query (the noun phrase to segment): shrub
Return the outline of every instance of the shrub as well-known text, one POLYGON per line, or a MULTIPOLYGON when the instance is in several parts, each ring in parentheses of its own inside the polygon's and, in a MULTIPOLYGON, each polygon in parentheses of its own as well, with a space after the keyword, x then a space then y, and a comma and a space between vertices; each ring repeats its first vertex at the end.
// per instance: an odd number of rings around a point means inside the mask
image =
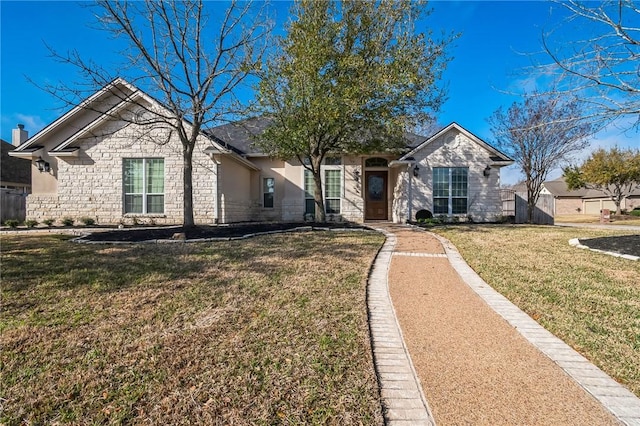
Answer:
POLYGON ((89 226, 95 225, 96 222, 95 219, 94 219, 90 217, 84 217, 80 218, 80 220, 84 225, 89 226))
POLYGON ((51 218, 44 219, 42 223, 49 227, 50 227, 55 223, 55 219, 51 218))
POLYGON ((30 219, 25 221, 25 226, 26 224, 27 228, 34 228, 39 223, 38 221, 33 219, 30 219))
POLYGON ((13 229, 17 228, 19 221, 14 219, 9 219, 4 222, 5 226, 7 226, 13 229))
POLYGON ((433 217, 433 215, 431 211, 424 209, 417 211, 416 215, 416 219, 419 223, 421 220, 425 220, 433 217))
POLYGON ((640 209, 635 209, 630 212, 630 215, 640 217, 640 209))
POLYGON ((73 225, 75 221, 73 218, 69 217, 64 217, 61 222, 65 226, 73 226, 73 225))

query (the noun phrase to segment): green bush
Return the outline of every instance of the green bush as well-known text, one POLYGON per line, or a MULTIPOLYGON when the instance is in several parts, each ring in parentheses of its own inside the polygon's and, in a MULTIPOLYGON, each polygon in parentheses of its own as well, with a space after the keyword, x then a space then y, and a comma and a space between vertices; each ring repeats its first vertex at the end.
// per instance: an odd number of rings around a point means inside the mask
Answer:
POLYGON ((34 228, 39 223, 38 221, 33 219, 30 219, 25 221, 25 226, 26 224, 27 228, 34 228))
POLYGON ((96 222, 95 219, 94 219, 90 217, 84 217, 80 218, 80 220, 84 225, 89 226, 95 225, 96 222))
POLYGON ((4 222, 5 226, 7 226, 13 229, 17 228, 18 224, 19 226, 19 221, 14 219, 9 219, 4 222))
POLYGON ((630 212, 630 215, 640 217, 640 209, 635 209, 630 212))
POLYGON ((75 221, 73 218, 69 217, 64 217, 61 222, 64 226, 73 226, 73 225, 75 221))
POLYGON ((44 219, 42 223, 49 227, 50 227, 55 223, 55 219, 51 218, 44 219))

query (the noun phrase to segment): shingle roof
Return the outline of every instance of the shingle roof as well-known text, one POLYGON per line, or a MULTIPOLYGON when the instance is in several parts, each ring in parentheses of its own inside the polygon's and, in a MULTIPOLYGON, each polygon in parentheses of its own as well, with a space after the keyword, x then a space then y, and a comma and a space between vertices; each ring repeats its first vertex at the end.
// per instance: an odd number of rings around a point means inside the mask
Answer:
POLYGON ((265 130, 271 122, 271 119, 267 117, 255 117, 237 122, 230 123, 204 130, 206 134, 213 138, 219 143, 241 155, 263 153, 254 143, 256 136, 265 130))
MULTIPOLYGON (((207 135, 213 138, 219 143, 241 155, 254 154, 262 154, 263 152, 259 147, 254 144, 257 135, 264 131, 271 123, 271 119, 268 117, 261 116, 227 124, 204 130, 207 135)), ((407 131, 404 135, 406 140, 408 149, 414 148, 425 141, 427 137, 415 134, 407 131)))
POLYGON ((31 183, 31 162, 28 160, 9 156, 8 152, 14 150, 15 146, 5 141, 0 139, 1 150, 0 181, 5 182, 9 182, 30 185, 31 183))
MULTIPOLYGON (((604 192, 599 190, 582 188, 574 190, 569 190, 563 176, 554 180, 543 182, 544 187, 556 197, 563 197, 570 198, 568 197, 581 198, 598 198, 609 197, 604 192)), ((640 188, 636 188, 631 192, 630 196, 640 196, 640 188)))

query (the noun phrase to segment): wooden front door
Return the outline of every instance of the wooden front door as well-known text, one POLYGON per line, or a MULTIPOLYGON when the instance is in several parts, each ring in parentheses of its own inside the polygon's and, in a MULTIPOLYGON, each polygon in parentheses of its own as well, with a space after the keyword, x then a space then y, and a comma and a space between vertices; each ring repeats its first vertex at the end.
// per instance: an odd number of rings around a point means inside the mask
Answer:
POLYGON ((388 171, 367 171, 365 181, 365 220, 388 220, 387 205, 387 187, 388 171))

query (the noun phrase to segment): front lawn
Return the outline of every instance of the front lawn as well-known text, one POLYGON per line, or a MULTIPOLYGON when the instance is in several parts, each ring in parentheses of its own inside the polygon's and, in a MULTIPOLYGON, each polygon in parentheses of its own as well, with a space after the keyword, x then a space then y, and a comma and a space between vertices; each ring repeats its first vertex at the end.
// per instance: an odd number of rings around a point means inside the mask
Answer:
POLYGON ((131 423, 168 424, 382 424, 382 415, 369 341, 365 296, 367 271, 383 240, 382 235, 366 232, 310 232, 257 237, 248 240, 210 243, 143 245, 82 245, 69 242, 67 236, 2 236, 2 311, 0 319, 1 423, 6 425, 70 423, 79 424, 131 423))
POLYGON ((458 249, 469 265, 491 286, 521 308, 542 325, 586 357, 640 397, 640 262, 627 260, 572 247, 567 243, 570 238, 591 238, 622 234, 622 231, 535 226, 478 226, 437 227, 434 231, 448 238, 458 249))

